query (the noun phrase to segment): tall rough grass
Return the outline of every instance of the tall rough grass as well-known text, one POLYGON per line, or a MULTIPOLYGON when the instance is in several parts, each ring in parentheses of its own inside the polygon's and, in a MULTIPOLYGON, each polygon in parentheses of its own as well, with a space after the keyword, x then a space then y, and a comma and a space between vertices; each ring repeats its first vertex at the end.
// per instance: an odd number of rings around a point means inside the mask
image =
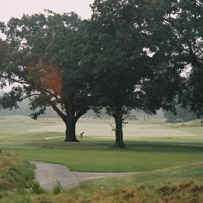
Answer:
MULTIPOLYGON (((79 187, 78 189, 74 189, 70 191, 64 191, 59 194, 43 194, 35 196, 29 196, 30 202, 65 203, 70 203, 68 202, 75 203, 164 203, 168 202, 173 203, 199 203, 203 202, 203 184, 198 184, 193 181, 185 182, 181 182, 177 184, 170 184, 170 183, 158 185, 141 185, 134 187, 129 187, 121 188, 113 190, 103 190, 84 188, 79 187)), ((19 203, 22 199, 19 196, 19 203)))
POLYGON ((4 191, 8 190, 25 188, 29 188, 29 181, 33 180, 34 178, 34 166, 29 163, 30 162, 24 161, 9 153, 0 153, 0 191, 4 191))

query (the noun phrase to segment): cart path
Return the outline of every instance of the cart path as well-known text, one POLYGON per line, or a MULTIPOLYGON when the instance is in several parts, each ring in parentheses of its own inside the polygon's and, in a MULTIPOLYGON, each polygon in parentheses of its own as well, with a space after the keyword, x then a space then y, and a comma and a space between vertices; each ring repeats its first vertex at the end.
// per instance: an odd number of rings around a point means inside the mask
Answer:
POLYGON ((44 190, 48 191, 52 191, 55 186, 57 185, 57 181, 59 181, 64 190, 69 189, 70 189, 79 185, 79 182, 86 180, 108 177, 119 176, 137 174, 141 172, 137 172, 117 173, 107 173, 87 172, 74 172, 70 171, 67 167, 59 164, 54 164, 43 162, 33 161, 29 161, 36 166, 35 174, 35 178, 38 183, 39 181, 39 183, 44 190))

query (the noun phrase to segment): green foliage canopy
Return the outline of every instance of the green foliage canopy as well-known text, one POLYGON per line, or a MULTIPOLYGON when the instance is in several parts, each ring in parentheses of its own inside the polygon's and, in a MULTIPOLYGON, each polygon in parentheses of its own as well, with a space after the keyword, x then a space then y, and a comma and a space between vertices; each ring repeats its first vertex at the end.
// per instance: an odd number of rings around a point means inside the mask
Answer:
POLYGON ((143 110, 149 113, 154 113, 161 107, 168 109, 173 109, 173 100, 179 91, 179 87, 180 81, 179 72, 182 67, 173 58, 174 49, 176 42, 176 38, 171 27, 169 22, 173 21, 172 16, 173 1, 148 1, 96 0, 92 6, 93 13, 88 29, 89 42, 86 48, 86 58, 84 62, 86 67, 94 76, 94 81, 95 95, 99 94, 99 101, 101 106, 105 106, 108 113, 115 118, 116 128, 116 141, 115 146, 124 147, 122 125, 124 120, 130 109, 134 108, 143 110))
POLYGON ((7 93, 2 97, 1 101, 3 108, 10 108, 17 107, 17 103, 29 97, 32 110, 38 110, 31 117, 36 118, 45 111, 47 106, 51 106, 63 120, 67 126, 66 137, 66 141, 76 141, 75 132, 75 125, 77 121, 89 108, 93 101, 89 93, 88 86, 83 76, 81 69, 80 62, 82 55, 82 50, 85 43, 85 23, 74 13, 60 15, 50 11, 46 15, 42 14, 36 14, 31 16, 25 15, 20 19, 12 18, 7 25, 1 24, 1 30, 7 37, 7 43, 9 46, 9 52, 11 56, 10 61, 3 66, 0 73, 2 87, 6 85, 3 81, 7 80, 11 83, 17 83, 21 85, 12 88, 11 92, 7 93))
POLYGON ((203 10, 203 2, 198 0, 181 0, 178 5, 177 18, 176 23, 172 24, 178 38, 178 47, 177 58, 185 67, 185 69, 189 68, 190 70, 185 82, 186 84, 185 88, 183 91, 183 102, 184 106, 189 105, 191 110, 199 116, 203 115, 203 16, 202 18, 203 10))

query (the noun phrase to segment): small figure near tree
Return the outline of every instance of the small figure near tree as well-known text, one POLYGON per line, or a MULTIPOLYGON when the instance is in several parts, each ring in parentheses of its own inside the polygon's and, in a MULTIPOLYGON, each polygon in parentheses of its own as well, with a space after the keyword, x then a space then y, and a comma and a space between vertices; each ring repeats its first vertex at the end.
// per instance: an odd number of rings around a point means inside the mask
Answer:
POLYGON ((81 132, 80 135, 80 136, 81 141, 85 132, 81 132))

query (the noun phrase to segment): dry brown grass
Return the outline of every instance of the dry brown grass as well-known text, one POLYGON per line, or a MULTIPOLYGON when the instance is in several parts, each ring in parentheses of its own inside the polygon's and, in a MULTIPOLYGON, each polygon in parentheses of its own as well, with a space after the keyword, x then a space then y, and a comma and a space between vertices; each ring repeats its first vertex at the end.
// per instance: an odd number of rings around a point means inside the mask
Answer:
POLYGON ((64 192, 58 195, 48 195, 44 194, 39 196, 35 196, 31 197, 30 201, 37 202, 64 203, 68 202, 69 203, 164 203, 168 202, 173 203, 199 203, 203 202, 203 185, 197 184, 193 181, 184 182, 177 184, 171 184, 169 183, 164 185, 154 186, 150 186, 142 185, 135 187, 128 188, 128 187, 120 189, 112 190, 106 191, 108 190, 85 190, 87 189, 73 190, 68 192, 64 192))

